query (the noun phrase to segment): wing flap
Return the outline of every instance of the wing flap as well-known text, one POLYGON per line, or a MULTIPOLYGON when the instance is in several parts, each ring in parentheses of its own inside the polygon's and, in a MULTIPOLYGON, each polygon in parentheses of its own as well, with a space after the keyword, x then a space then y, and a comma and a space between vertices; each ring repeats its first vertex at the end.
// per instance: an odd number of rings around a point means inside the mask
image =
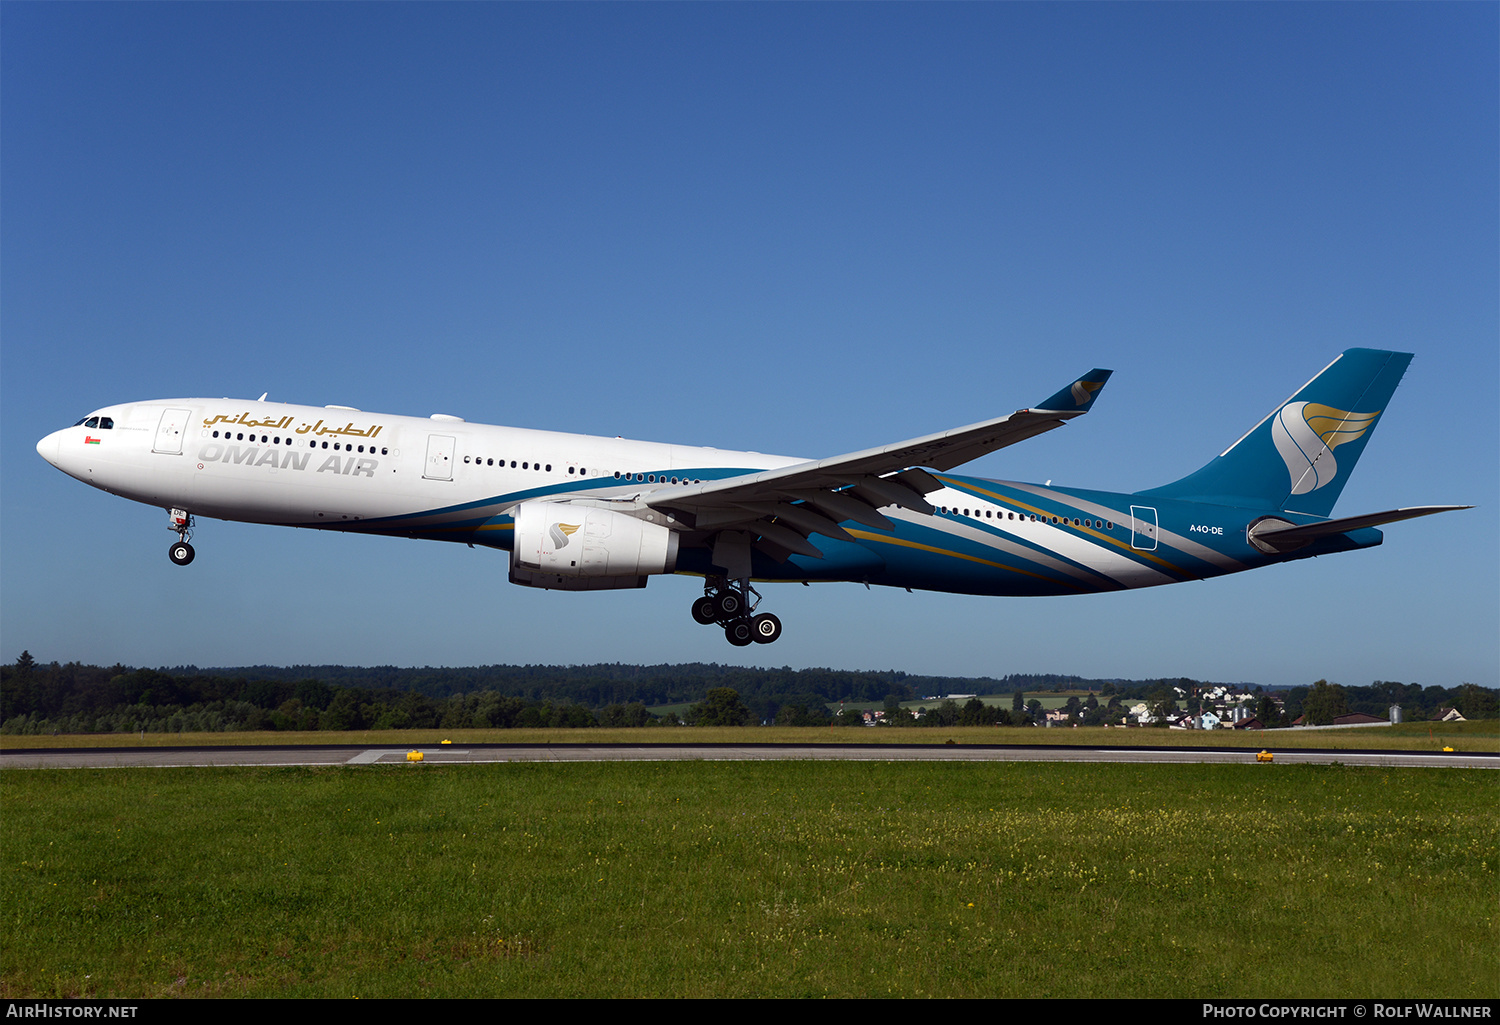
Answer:
POLYGON ((887 478, 865 476, 857 480, 852 487, 853 492, 875 508, 894 506, 911 509, 930 515, 934 510, 922 494, 895 477, 887 478))
POLYGON ((784 503, 775 504, 767 503, 751 503, 742 507, 760 516, 783 521, 807 534, 816 533, 838 540, 852 542, 856 540, 834 521, 816 512, 809 506, 784 503))

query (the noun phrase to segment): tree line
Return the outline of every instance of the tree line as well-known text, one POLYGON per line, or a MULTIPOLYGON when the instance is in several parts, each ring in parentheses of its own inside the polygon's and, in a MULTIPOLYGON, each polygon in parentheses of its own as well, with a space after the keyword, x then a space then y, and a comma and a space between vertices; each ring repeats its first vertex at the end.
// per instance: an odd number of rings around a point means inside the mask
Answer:
MULTIPOLYGON (((1190 695, 1211 685, 1190 680, 1104 681, 1048 674, 1015 674, 999 678, 967 678, 823 669, 764 669, 700 663, 677 665, 505 666, 426 668, 320 666, 156 669, 38 662, 26 651, 13 665, 0 666, 0 733, 303 731, 745 724, 825 726, 863 724, 865 709, 880 708, 891 725, 1027 724, 1039 718, 1041 702, 1024 694, 1097 689, 1104 700, 1070 698, 1082 722, 1101 721, 1127 701, 1156 699, 1170 704, 1179 686, 1190 695), (961 704, 938 694, 1014 694, 1010 710, 970 699, 961 704), (907 707, 920 703, 926 714, 914 720, 907 707), (654 715, 664 705, 678 709, 654 715)), ((1495 691, 1470 685, 1450 689, 1380 681, 1369 687, 1329 687, 1320 685, 1286 691, 1285 710, 1294 717, 1310 694, 1319 709, 1333 693, 1339 710, 1372 710, 1382 716, 1390 703, 1402 703, 1408 719, 1429 718, 1443 706, 1457 706, 1469 718, 1496 717, 1495 691)))

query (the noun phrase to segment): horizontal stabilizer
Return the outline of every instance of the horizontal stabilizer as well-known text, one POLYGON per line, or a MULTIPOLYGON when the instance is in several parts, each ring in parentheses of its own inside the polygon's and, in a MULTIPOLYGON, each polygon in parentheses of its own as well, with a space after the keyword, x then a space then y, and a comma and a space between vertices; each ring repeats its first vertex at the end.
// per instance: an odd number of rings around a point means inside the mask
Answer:
POLYGON ((1301 525, 1296 525, 1272 518, 1261 521, 1250 529, 1250 540, 1264 551, 1281 553, 1297 549, 1324 537, 1346 533, 1353 530, 1444 512, 1472 508, 1466 504, 1410 507, 1301 525))

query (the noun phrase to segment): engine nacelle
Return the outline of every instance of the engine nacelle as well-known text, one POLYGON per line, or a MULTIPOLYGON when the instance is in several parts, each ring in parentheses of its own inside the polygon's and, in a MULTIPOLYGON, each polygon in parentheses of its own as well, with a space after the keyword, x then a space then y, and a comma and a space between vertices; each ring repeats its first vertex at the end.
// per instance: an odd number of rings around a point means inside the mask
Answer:
MULTIPOLYGON (((678 549, 677 534, 664 525, 605 509, 557 502, 525 502, 515 511, 510 576, 512 583, 550 589, 581 590, 646 587, 648 575, 674 572, 678 549)), ((657 521, 663 514, 652 513, 657 521)))

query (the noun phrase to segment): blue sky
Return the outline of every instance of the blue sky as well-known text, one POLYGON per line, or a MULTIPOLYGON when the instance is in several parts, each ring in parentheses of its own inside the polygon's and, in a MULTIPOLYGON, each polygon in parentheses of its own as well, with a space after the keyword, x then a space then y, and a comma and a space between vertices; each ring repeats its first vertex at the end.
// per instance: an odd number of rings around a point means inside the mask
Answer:
POLYGON ((0 28, 0 656, 143 665, 731 662, 980 675, 1019 672, 1364 685, 1375 679, 1496 685, 1500 649, 1497 164, 1496 5, 2 4, 0 28), (1117 372, 1087 418, 966 467, 983 476, 1133 492, 1184 476, 1221 450, 1347 346, 1409 350, 1417 355, 1335 514, 1449 502, 1480 508, 1388 527, 1384 547, 1171 588, 1075 598, 994 599, 828 585, 761 589, 788 629, 776 646, 734 649, 687 617, 696 579, 656 578, 646 591, 557 595, 508 585, 504 555, 455 546, 202 521, 190 570, 169 564, 164 513, 85 488, 36 457, 35 439, 105 403, 194 394, 272 399, 821 457, 969 423, 1037 401, 1092 365, 1117 372))

